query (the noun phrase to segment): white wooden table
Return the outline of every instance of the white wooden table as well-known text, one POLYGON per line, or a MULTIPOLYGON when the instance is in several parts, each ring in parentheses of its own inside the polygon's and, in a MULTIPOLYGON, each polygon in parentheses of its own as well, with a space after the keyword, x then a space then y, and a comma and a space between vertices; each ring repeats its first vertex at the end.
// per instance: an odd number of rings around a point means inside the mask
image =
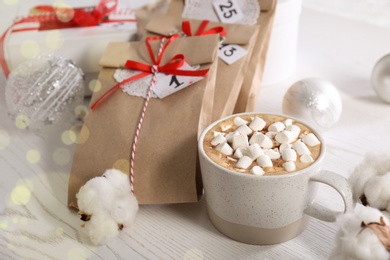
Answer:
MULTIPOLYGON (((61 139, 61 135, 70 126, 60 126, 46 135, 38 136, 28 131, 18 129, 7 115, 4 99, 5 77, 0 75, 0 259, 148 259, 326 259, 334 245, 334 237, 338 226, 334 223, 326 223, 313 219, 307 229, 298 237, 285 243, 271 246, 260 246, 248 245, 233 241, 219 233, 211 224, 207 215, 204 201, 192 204, 153 206, 142 206, 139 212, 134 226, 121 232, 119 237, 107 245, 96 247, 89 244, 87 240, 80 231, 80 221, 77 215, 67 208, 67 189, 71 157, 73 153, 74 144, 68 144, 61 139)), ((295 74, 277 85, 262 87, 257 106, 257 111, 282 113, 282 101, 285 91, 297 80, 307 77, 319 77, 329 80, 337 86, 343 101, 343 112, 339 123, 324 134, 328 149, 323 168, 337 172, 347 178, 353 167, 359 163, 367 152, 390 149, 390 105, 383 102, 378 98, 370 84, 371 70, 378 59, 390 52, 390 29, 381 28, 362 22, 350 20, 308 9, 303 9, 299 39, 298 62, 295 74)), ((339 195, 328 187, 320 187, 318 199, 324 204, 339 210, 342 205, 339 195)))

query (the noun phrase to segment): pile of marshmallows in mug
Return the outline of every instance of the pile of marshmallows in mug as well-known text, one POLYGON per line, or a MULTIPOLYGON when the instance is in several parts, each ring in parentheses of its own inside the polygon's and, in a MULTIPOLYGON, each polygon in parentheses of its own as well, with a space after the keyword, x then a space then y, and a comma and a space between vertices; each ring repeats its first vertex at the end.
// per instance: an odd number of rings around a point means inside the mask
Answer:
POLYGON ((222 129, 223 132, 214 132, 214 137, 210 144, 218 151, 228 156, 233 155, 236 159, 228 157, 231 160, 236 161, 236 167, 242 169, 248 169, 255 160, 258 164, 253 166, 249 172, 256 175, 264 175, 265 172, 263 168, 268 167, 273 167, 272 159, 279 159, 280 157, 285 161, 282 165, 287 172, 295 171, 296 167, 295 162, 298 156, 300 161, 304 163, 310 163, 314 161, 308 146, 313 147, 320 144, 319 140, 313 133, 301 134, 301 129, 296 125, 294 125, 292 119, 287 119, 281 122, 278 121, 271 124, 268 128, 266 133, 258 132, 263 130, 267 123, 261 118, 255 116, 250 123, 240 117, 234 117, 234 123, 237 128, 236 130, 226 133, 229 129, 222 129), (274 146, 274 139, 280 144, 279 148, 274 146))

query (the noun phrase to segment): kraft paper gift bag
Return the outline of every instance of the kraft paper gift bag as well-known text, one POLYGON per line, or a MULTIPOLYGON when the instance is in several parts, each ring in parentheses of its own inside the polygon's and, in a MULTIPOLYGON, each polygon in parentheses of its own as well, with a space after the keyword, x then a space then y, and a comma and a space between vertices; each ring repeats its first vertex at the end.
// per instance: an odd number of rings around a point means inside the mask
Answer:
POLYGON ((180 15, 174 15, 173 13, 181 13, 183 6, 182 1, 173 1, 170 5, 170 14, 159 14, 154 16, 146 25, 145 29, 148 35, 168 35, 173 32, 178 31, 184 33, 186 37, 199 34, 197 35, 207 34, 212 32, 219 33, 223 30, 223 42, 219 49, 218 70, 215 88, 213 116, 213 121, 232 114, 239 95, 241 86, 244 82, 245 70, 246 65, 251 58, 259 28, 258 26, 231 24, 226 24, 189 19, 182 19, 180 15), (202 31, 198 29, 205 25, 202 31), (231 64, 227 63, 231 60, 231 64))
MULTIPOLYGON (((276 9, 276 0, 257 0, 261 10, 258 19, 253 24, 258 25, 260 28, 259 32, 256 37, 255 43, 248 62, 244 67, 244 81, 240 88, 240 91, 237 102, 234 109, 234 113, 246 112, 247 111, 254 111, 261 84, 269 41, 276 9)), ((174 15, 180 15, 184 18, 201 19, 211 19, 209 16, 211 10, 215 10, 212 3, 212 0, 193 0, 189 1, 177 0, 172 0, 167 12, 168 13, 174 15), (191 8, 186 9, 187 5, 191 8), (201 9, 206 7, 208 10, 201 9)), ((253 9, 249 9, 248 12, 248 16, 253 17, 253 9)), ((234 23, 246 22, 251 19, 244 19, 234 23)), ((213 19, 218 16, 213 15, 213 19)), ((247 16, 245 12, 243 16, 247 16)), ((226 9, 228 11, 232 10, 226 9)))
MULTIPOLYGON (((197 202, 202 192, 202 187, 197 158, 197 140, 200 133, 212 120, 211 116, 217 65, 217 54, 219 39, 218 35, 175 39, 165 48, 160 65, 177 60, 178 54, 183 55, 186 62, 191 66, 200 65, 199 70, 209 69, 203 79, 164 98, 151 98, 148 106, 138 138, 134 167, 134 188, 135 194, 140 204, 156 204, 197 202)), ((118 83, 113 77, 118 68, 122 68, 129 60, 146 64, 153 65, 145 41, 135 42, 110 43, 106 49, 100 61, 102 68, 99 75, 101 90, 93 93, 91 104, 96 105, 100 101, 94 110, 90 110, 85 119, 75 151, 69 183, 68 202, 71 207, 77 207, 75 195, 83 184, 95 176, 101 176, 107 168, 116 168, 125 172, 129 172, 132 145, 145 101, 144 97, 130 95, 118 89, 101 99, 103 95, 118 83)), ((159 40, 153 40, 150 44, 152 52, 155 56, 161 49, 159 40)), ((182 81, 184 77, 160 74, 169 78, 169 83, 182 81)), ((127 87, 133 87, 134 81, 127 87)))

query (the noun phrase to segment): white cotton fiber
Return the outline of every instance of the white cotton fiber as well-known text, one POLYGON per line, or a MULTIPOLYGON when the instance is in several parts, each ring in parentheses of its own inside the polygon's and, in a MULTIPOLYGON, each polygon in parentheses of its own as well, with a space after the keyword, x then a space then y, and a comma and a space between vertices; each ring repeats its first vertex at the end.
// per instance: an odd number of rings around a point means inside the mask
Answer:
MULTIPOLYGON (((390 153, 382 153, 375 152, 366 155, 363 161, 358 165, 354 169, 349 178, 349 182, 352 188, 353 192, 354 199, 357 200, 366 192, 364 191, 371 193, 366 188, 368 181, 372 178, 376 176, 380 176, 385 175, 390 171, 390 153)), ((369 189, 378 189, 381 187, 375 187, 374 182, 371 182, 369 189)), ((369 204, 374 203, 375 205, 375 201, 368 200, 369 204)), ((373 194, 376 191, 371 191, 373 194)), ((375 181, 375 183, 380 183, 375 181)))
POLYGON ((134 222, 139 206, 136 198, 131 192, 130 194, 120 197, 117 198, 113 206, 111 213, 111 215, 116 222, 125 226, 131 226, 134 222))
POLYGON ((354 211, 349 213, 344 214, 338 217, 337 222, 339 229, 336 235, 335 247, 332 252, 329 259, 334 260, 354 259, 359 260, 387 260, 390 258, 390 254, 376 235, 373 230, 367 227, 362 227, 362 221, 366 224, 376 222, 380 222, 381 216, 387 226, 389 224, 389 220, 378 210, 374 208, 358 205, 354 211))
POLYGON ((364 193, 368 202, 370 206, 382 210, 386 210, 390 211, 390 171, 384 175, 371 177, 371 178, 367 180, 366 184, 364 187, 364 193))
POLYGON ((98 212, 100 213, 93 214, 90 220, 85 223, 84 232, 88 237, 94 245, 99 245, 108 243, 110 241, 118 235, 119 231, 118 225, 107 213, 103 212, 98 212))
POLYGON ((121 193, 127 193, 131 192, 130 180, 128 175, 116 169, 108 169, 103 175, 103 177, 107 178, 107 179, 115 190, 116 193, 120 192, 121 193))
POLYGON ((94 244, 102 244, 107 242, 117 235, 119 229, 132 225, 136 216, 139 206, 136 198, 131 191, 130 180, 128 175, 116 169, 109 169, 102 176, 91 179, 83 186, 80 189, 76 196, 79 210, 81 214, 89 215, 89 219, 84 219, 84 231, 94 244))

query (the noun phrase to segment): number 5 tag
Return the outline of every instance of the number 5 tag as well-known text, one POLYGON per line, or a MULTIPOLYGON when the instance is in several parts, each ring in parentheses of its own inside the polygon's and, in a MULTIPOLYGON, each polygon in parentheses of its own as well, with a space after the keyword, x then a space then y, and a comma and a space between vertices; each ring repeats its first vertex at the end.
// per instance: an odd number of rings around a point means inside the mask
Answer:
POLYGON ((219 58, 220 58, 225 62, 230 65, 237 61, 238 60, 243 57, 247 54, 247 50, 246 50, 240 46, 235 44, 221 44, 221 46, 219 48, 219 54, 218 52, 219 58))
POLYGON ((239 5, 237 0, 213 0, 213 5, 219 19, 222 23, 235 23, 239 21, 244 18, 243 12, 242 11, 239 5))

